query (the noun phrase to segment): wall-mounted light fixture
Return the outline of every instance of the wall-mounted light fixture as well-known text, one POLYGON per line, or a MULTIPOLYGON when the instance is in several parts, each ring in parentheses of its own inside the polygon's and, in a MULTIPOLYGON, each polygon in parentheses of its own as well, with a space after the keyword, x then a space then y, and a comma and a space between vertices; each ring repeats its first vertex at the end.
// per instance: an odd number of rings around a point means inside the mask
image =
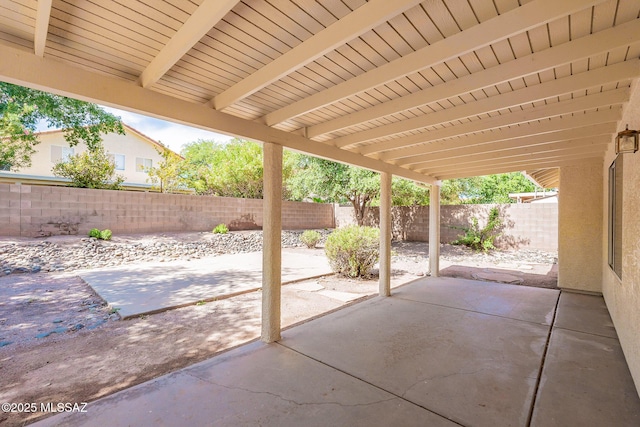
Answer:
POLYGON ((625 130, 618 133, 616 140, 616 154, 625 153, 634 153, 638 151, 639 147, 639 131, 633 130, 629 130, 627 125, 625 130))

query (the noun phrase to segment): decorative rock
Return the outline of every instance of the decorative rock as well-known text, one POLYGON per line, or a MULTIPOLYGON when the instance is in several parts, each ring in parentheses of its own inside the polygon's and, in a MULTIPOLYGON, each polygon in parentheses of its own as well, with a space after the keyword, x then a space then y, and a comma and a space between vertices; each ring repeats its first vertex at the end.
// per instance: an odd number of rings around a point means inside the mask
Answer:
POLYGON ((0 341, 0 347, 8 346, 9 345, 13 343, 12 341, 0 341))

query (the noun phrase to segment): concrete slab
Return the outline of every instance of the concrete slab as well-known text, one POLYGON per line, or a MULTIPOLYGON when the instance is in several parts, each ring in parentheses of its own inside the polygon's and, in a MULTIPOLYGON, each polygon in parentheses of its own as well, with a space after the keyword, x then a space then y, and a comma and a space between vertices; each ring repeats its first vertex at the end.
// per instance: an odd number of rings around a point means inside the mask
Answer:
POLYGON ((640 400, 638 396, 618 340, 614 338, 561 329, 554 329, 551 338, 532 419, 531 427, 599 426, 634 427, 640 425, 640 400))
POLYGON ((478 280, 491 281, 501 283, 516 284, 520 284, 524 282, 523 278, 511 274, 486 270, 488 271, 484 271, 471 274, 473 278, 478 280))
POLYGON ((555 290, 469 280, 441 277, 417 282, 415 286, 406 286, 397 289, 393 294, 399 298, 467 310, 548 325, 551 323, 558 296, 560 292, 555 290))
MULTIPOLYGON (((119 314, 124 318, 133 317, 170 308, 192 304, 202 300, 209 300, 258 289, 262 287, 262 252, 224 255, 189 261, 155 262, 80 272, 79 276, 84 280, 104 299, 114 307, 119 308, 119 314)), ((282 279, 283 283, 332 273, 325 255, 311 250, 284 249, 282 257, 282 279)))
POLYGON ((38 426, 228 426, 232 427, 241 426, 387 426, 391 425, 414 426, 455 427, 454 423, 402 399, 277 344, 254 343, 213 359, 89 404, 87 414, 61 414, 33 425, 38 426))
POLYGON ((569 292, 562 292, 560 299, 558 312, 555 323, 555 327, 588 333, 603 336, 616 338, 617 336, 613 323, 609 314, 603 297, 569 292))
MULTIPOLYGON (((352 375, 463 425, 476 426, 526 425, 528 409, 532 403, 538 374, 546 343, 549 326, 407 300, 399 297, 370 300, 284 332, 281 344, 352 375)), ((429 286, 426 282, 410 284, 411 291, 426 290, 429 286)), ((551 310, 556 305, 552 299, 551 310)), ((449 287, 456 287, 453 280, 449 287)))
POLYGON ((325 289, 324 286, 320 285, 317 283, 294 283, 289 285, 290 288, 298 290, 312 292, 316 292, 325 289))
POLYGON ((331 290, 323 290, 318 292, 318 294, 343 302, 350 302, 356 300, 365 296, 366 295, 348 292, 343 292, 331 290))

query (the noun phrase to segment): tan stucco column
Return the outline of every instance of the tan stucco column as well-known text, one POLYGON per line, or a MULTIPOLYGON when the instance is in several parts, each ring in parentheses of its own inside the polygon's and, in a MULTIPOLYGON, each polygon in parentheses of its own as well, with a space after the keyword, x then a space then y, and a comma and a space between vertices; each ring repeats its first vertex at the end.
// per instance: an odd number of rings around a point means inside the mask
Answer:
POLYGON ((283 149, 281 145, 270 143, 263 143, 264 186, 263 201, 263 262, 262 285, 262 329, 261 340, 268 343, 280 340, 281 322, 281 234, 282 222, 281 218, 282 202, 282 165, 283 149))
POLYGON ((392 174, 382 172, 380 175, 380 244, 379 277, 379 296, 390 296, 391 258, 391 240, 392 234, 391 225, 392 221, 391 206, 391 188, 392 174))
POLYGON ((440 238, 440 183, 439 181, 431 185, 430 194, 429 217, 429 269, 431 277, 439 277, 440 238))
POLYGON ((603 224, 603 162, 598 159, 572 166, 560 167, 560 189, 558 203, 558 284, 560 288, 602 293, 602 267, 603 253, 602 246, 604 229, 603 224))

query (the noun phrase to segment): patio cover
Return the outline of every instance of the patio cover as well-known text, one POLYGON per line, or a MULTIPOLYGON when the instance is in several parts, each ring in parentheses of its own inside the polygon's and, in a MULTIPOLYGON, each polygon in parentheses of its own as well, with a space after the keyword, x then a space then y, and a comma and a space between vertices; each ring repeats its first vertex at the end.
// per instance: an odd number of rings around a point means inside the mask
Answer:
POLYGON ((640 2, 636 0, 370 0, 124 0, 2 0, 0 8, 0 80, 20 84, 207 129, 278 145, 427 183, 443 179, 522 170, 545 170, 600 157, 618 129, 623 104, 628 100, 630 83, 640 73, 640 2))

